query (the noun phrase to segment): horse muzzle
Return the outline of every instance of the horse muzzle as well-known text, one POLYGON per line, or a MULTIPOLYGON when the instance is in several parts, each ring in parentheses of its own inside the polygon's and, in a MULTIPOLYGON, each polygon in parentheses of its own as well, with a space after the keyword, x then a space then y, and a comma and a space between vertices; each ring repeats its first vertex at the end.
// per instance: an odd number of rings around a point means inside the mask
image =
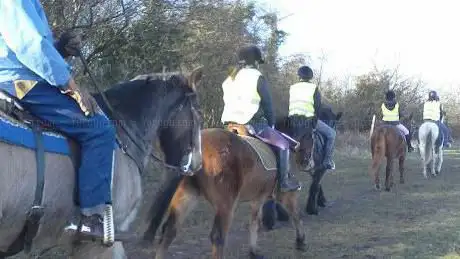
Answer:
POLYGON ((185 176, 193 176, 197 171, 201 170, 202 166, 202 159, 201 152, 192 152, 194 151, 190 152, 181 159, 180 170, 181 174, 185 176))

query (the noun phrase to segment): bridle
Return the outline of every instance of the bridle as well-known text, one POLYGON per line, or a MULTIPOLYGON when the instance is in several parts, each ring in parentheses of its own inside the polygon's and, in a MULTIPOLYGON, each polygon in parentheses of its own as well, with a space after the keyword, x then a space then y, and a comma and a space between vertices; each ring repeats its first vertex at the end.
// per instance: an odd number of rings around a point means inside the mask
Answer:
MULTIPOLYGON (((125 123, 121 115, 114 110, 104 93, 96 82, 95 78, 90 71, 87 63, 81 52, 78 49, 78 55, 83 65, 85 71, 89 76, 91 82, 101 96, 103 101, 107 108, 112 114, 113 118, 128 137, 131 142, 140 150, 144 151, 144 162, 142 163, 136 162, 141 174, 145 171, 149 157, 160 163, 165 167, 172 170, 181 172, 183 174, 188 174, 192 161, 192 152, 189 153, 188 162, 186 165, 179 166, 171 165, 152 153, 153 145, 149 144, 146 151, 142 145, 138 143, 138 139, 142 139, 137 136, 137 134, 133 133, 125 123)), ((189 103, 192 114, 192 118, 193 128, 191 144, 192 150, 195 144, 193 136, 195 136, 197 129, 196 124, 199 117, 199 112, 193 105, 193 99, 196 95, 195 91, 185 94, 184 98, 182 98, 172 107, 176 107, 168 114, 167 121, 183 110, 182 109, 189 103)), ((119 137, 117 137, 117 141, 119 142, 121 150, 135 161, 137 160, 127 152, 127 146, 123 143, 119 137)))

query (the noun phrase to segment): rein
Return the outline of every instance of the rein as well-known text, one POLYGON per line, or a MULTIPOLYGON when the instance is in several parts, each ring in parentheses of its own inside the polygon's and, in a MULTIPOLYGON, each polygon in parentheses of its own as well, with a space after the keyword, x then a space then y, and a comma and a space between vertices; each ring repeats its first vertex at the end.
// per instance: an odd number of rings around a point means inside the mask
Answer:
MULTIPOLYGON (((131 132, 131 131, 125 124, 123 120, 119 114, 114 110, 106 96, 97 83, 94 77, 90 71, 87 63, 81 52, 82 51, 78 51, 78 55, 84 67, 84 71, 88 73, 91 82, 101 96, 104 103, 111 113, 114 118, 121 127, 121 128, 126 134, 131 141, 137 148, 145 152, 144 148, 139 144, 136 140, 135 134, 131 132)), ((151 152, 152 148, 151 143, 148 148, 148 154, 143 156, 145 157, 149 156, 167 168, 179 171, 183 171, 183 167, 171 165, 167 163, 162 159, 157 156, 151 152)), ((136 161, 126 150, 126 145, 123 144, 121 140, 117 137, 119 143, 123 152, 129 156, 135 161, 136 161)), ((144 172, 146 164, 142 165, 138 164, 138 166, 141 172, 144 172)), ((177 113, 183 108, 183 104, 173 113, 173 114, 177 113)))

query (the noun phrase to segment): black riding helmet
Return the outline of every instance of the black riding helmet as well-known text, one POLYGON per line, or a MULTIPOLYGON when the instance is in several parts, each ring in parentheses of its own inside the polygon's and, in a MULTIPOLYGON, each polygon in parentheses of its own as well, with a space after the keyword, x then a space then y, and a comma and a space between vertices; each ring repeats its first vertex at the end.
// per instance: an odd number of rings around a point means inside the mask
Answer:
POLYGON ((428 99, 431 101, 435 100, 439 100, 439 97, 436 91, 432 90, 433 91, 430 91, 428 95, 428 99))
POLYGON ((251 45, 241 48, 238 52, 238 57, 239 63, 243 63, 247 65, 253 65, 257 62, 259 64, 264 64, 264 59, 263 59, 261 50, 256 46, 255 45, 251 45))
POLYGON ((313 72, 311 68, 307 66, 303 66, 298 69, 297 73, 300 78, 307 81, 312 79, 313 77, 313 72))
POLYGON ((387 101, 391 101, 395 99, 396 97, 396 95, 394 91, 393 90, 389 90, 385 93, 385 97, 387 101))

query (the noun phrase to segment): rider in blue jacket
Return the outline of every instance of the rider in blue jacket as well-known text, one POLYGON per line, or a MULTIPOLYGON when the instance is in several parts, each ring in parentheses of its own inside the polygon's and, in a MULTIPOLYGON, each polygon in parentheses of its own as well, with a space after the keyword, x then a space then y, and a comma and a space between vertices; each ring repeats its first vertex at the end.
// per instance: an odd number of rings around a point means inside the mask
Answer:
MULTIPOLYGON (((82 92, 72 78, 70 68, 61 54, 65 54, 65 46, 59 41, 55 44, 44 10, 38 0, 0 0, 0 89, 17 98, 24 108, 40 119, 49 123, 68 136, 76 140, 80 144, 82 155, 78 174, 79 199, 81 211, 82 235, 100 239, 106 244, 110 244, 114 241, 111 191, 115 142, 115 129, 111 122, 100 110, 88 94, 82 92)), ((76 231, 76 224, 71 224, 65 228, 71 231, 76 231)))

